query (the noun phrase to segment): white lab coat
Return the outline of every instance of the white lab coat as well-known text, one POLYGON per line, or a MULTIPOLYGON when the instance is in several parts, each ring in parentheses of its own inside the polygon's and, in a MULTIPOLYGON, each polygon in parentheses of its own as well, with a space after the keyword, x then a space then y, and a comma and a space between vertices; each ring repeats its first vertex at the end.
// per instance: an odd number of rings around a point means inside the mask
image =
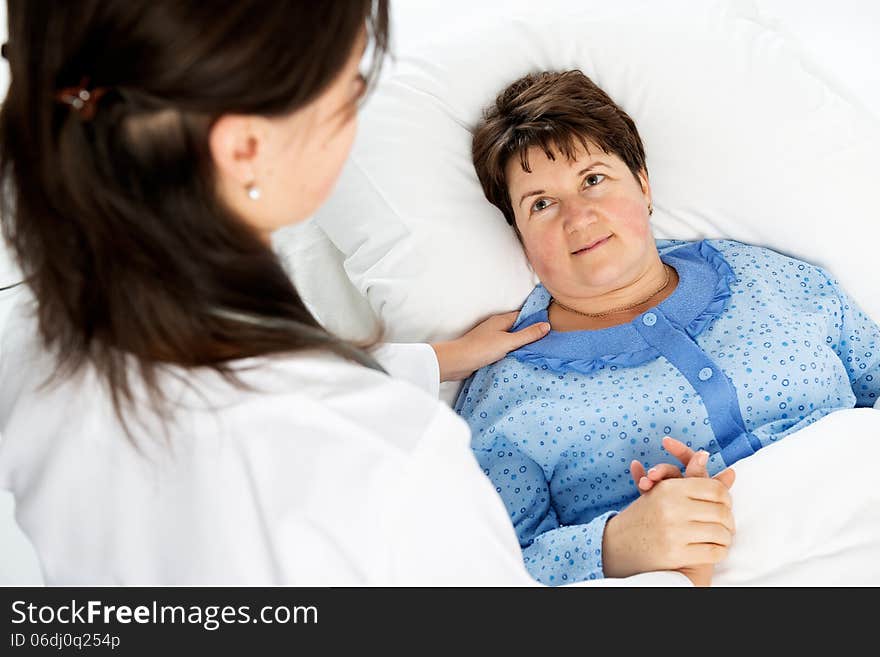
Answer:
MULTIPOLYGON (((241 361, 240 376, 253 390, 236 389, 206 370, 170 372, 162 384, 178 410, 165 435, 150 416, 130 424, 139 448, 125 435, 104 388, 91 370, 47 388, 39 387, 53 371, 54 361, 37 347, 32 320, 17 317, 7 327, 0 364, 0 486, 14 491, 18 522, 35 547, 47 585, 69 585, 535 585, 524 568, 516 536, 501 501, 470 452, 468 425, 427 391, 437 392, 437 362, 429 345, 385 346, 377 355, 396 377, 386 376, 328 354, 314 353, 241 361)), ((656 573, 618 582, 678 585, 688 581, 676 573, 656 573)))

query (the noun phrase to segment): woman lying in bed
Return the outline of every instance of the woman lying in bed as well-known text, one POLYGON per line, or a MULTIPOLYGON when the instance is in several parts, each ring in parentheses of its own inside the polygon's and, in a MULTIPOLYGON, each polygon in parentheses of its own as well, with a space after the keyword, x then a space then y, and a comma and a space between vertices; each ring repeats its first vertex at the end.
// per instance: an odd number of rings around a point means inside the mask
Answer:
MULTIPOLYGON (((665 441, 675 455, 686 460, 698 449, 710 476, 836 410, 874 405, 880 392, 880 330, 824 270, 764 248, 721 239, 695 242, 654 241, 651 229, 652 199, 643 147, 633 120, 579 71, 525 76, 503 91, 485 114, 473 137, 473 157, 485 194, 512 225, 540 282, 525 302, 513 330, 549 320, 552 330, 547 336, 478 371, 464 386, 455 407, 473 428, 473 451, 508 507, 530 573, 541 582, 553 584, 664 569, 703 573, 708 584, 712 565, 725 558, 734 528, 725 478, 671 477, 663 437, 676 437, 686 445, 665 441), (644 464, 659 466, 645 477, 644 464)), ((748 194, 749 171, 742 171, 743 194, 748 194)))

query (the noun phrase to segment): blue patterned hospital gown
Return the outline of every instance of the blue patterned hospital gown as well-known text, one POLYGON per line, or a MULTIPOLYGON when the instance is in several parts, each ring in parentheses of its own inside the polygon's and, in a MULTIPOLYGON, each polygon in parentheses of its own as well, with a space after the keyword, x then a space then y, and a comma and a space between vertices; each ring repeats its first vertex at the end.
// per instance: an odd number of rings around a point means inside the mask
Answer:
MULTIPOLYGON (((602 540, 606 521, 638 496, 628 465, 635 458, 649 465, 674 461, 660 446, 666 434, 710 453, 709 470, 714 473, 838 409, 873 405, 880 393, 880 330, 824 270, 764 248, 723 240, 692 242, 658 241, 661 259, 676 269, 681 282, 665 301, 624 325, 593 331, 554 332, 474 374, 465 384, 454 407, 473 428, 472 450, 504 501, 519 538, 527 568, 538 581, 553 585, 603 577, 602 540)), ((512 330, 547 320, 550 295, 540 284, 528 297, 512 330)))

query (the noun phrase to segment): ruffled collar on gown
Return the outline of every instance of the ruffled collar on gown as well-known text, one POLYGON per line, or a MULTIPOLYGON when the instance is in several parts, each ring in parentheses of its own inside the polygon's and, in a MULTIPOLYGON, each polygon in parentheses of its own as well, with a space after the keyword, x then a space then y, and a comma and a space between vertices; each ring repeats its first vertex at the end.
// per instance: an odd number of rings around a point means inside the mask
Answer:
MULTIPOLYGON (((662 312, 664 316, 694 338, 704 331, 726 308, 731 295, 730 285, 737 279, 731 268, 719 251, 705 241, 691 243, 673 242, 657 242, 661 260, 674 268, 679 275, 679 282, 672 294, 659 304, 645 312, 662 312)), ((589 374, 606 365, 626 367, 636 366, 657 358, 662 352, 646 342, 633 324, 643 321, 644 312, 628 323, 598 330, 556 332, 552 330, 542 339, 512 352, 509 355, 523 362, 560 372, 571 371, 589 374)), ((542 285, 538 285, 526 300, 512 330, 517 330, 538 322, 548 322, 548 307, 551 300, 550 294, 542 285)))

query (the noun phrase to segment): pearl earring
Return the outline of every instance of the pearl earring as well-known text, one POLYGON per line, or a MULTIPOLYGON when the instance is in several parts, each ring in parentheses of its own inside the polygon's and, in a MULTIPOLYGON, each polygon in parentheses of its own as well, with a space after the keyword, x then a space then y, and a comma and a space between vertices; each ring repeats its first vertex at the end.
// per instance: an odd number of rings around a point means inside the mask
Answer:
POLYGON ((260 199, 261 195, 261 191, 255 183, 251 183, 246 186, 246 191, 248 196, 251 200, 256 201, 260 199))

